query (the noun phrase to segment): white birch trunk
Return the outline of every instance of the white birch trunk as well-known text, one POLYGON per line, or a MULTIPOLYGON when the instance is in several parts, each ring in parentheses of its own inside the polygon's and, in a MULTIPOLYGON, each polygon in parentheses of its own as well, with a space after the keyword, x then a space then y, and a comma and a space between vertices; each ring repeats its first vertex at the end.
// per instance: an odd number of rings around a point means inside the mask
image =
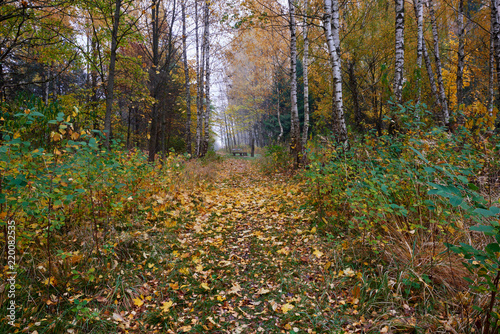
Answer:
POLYGON ((395 0, 395 71, 393 87, 394 92, 396 100, 399 104, 401 102, 402 94, 403 77, 404 61, 404 0, 395 0))
POLYGON ((283 135, 283 128, 280 117, 280 91, 278 86, 277 89, 278 98, 277 109, 277 114, 278 122, 280 129, 280 133, 278 136, 278 143, 279 143, 283 135))
POLYGON ((182 39, 183 49, 183 57, 185 77, 186 103, 186 118, 185 136, 186 144, 186 152, 190 155, 192 155, 191 134, 191 105, 190 82, 189 69, 187 57, 187 44, 186 19, 186 15, 185 10, 186 0, 182 0, 182 31, 183 35, 182 39))
POLYGON ((204 155, 208 152, 209 140, 209 135, 210 105, 211 101, 210 96, 210 39, 210 24, 209 20, 210 2, 207 0, 205 2, 205 29, 204 34, 205 56, 205 62, 206 60, 205 69, 205 106, 204 125, 204 129, 203 148, 202 155, 204 155))
POLYGON ((500 10, 500 0, 491 0, 491 18, 492 20, 491 37, 493 41, 494 58, 496 63, 497 84, 499 89, 500 94, 500 78, 498 78, 500 71, 500 10))
POLYGON ((292 0, 288 0, 290 15, 290 31, 291 35, 290 48, 290 60, 291 99, 291 124, 290 143, 291 151, 295 159, 297 165, 298 163, 298 154, 300 150, 299 146, 300 144, 300 130, 298 113, 297 96, 297 84, 296 63, 297 59, 296 38, 295 6, 292 0))
POLYGON ((495 20, 496 20, 495 16, 495 12, 492 8, 491 13, 491 29, 490 44, 489 67, 489 73, 488 96, 488 112, 490 117, 494 116, 493 115, 494 101, 494 89, 495 67, 495 43, 493 35, 493 29, 495 20))
POLYGON ((434 5, 432 0, 427 0, 431 22, 433 39, 434 45, 434 51, 436 71, 437 80, 439 91, 439 97, 440 101, 441 109, 440 121, 442 126, 449 127, 449 113, 447 100, 443 81, 442 74, 442 66, 440 56, 439 41, 437 28, 437 24, 434 9, 434 5))
POLYGON ((196 148, 195 153, 198 158, 201 152, 202 137, 203 131, 203 122, 204 112, 203 108, 204 90, 204 55, 205 57, 204 48, 205 47, 202 43, 201 50, 201 57, 199 54, 199 28, 198 5, 196 0, 195 3, 195 22, 196 44, 197 73, 197 117, 196 140, 196 148))
POLYGON ((302 139, 302 150, 304 154, 307 143, 308 138, 309 120, 309 84, 308 77, 309 55, 309 35, 308 37, 309 29, 309 24, 307 20, 308 6, 308 0, 305 0, 305 10, 304 21, 303 36, 304 40, 303 63, 303 73, 304 95, 304 121, 302 139))
POLYGON ((460 106, 463 102, 463 76, 465 57, 465 49, 464 40, 465 36, 464 15, 464 5, 463 0, 459 0, 459 6, 457 16, 457 22, 458 36, 457 34, 458 42, 458 56, 457 63, 456 84, 457 90, 456 95, 457 103, 458 123, 463 125, 464 121, 463 115, 460 115, 460 106))
POLYGON ((334 85, 333 96, 334 123, 336 139, 342 144, 345 149, 349 149, 349 144, 347 135, 347 131, 343 109, 342 88, 341 65, 340 53, 339 22, 339 9, 337 0, 325 0, 325 13, 324 18, 325 32, 332 66, 333 82, 334 85))
MULTIPOLYGON (((417 85, 417 103, 419 103, 421 98, 421 80, 422 74, 421 70, 422 68, 423 46, 423 9, 422 0, 414 0, 414 8, 416 16, 417 22, 417 68, 418 72, 417 85)), ((419 116, 417 113, 417 120, 419 120, 419 116)))

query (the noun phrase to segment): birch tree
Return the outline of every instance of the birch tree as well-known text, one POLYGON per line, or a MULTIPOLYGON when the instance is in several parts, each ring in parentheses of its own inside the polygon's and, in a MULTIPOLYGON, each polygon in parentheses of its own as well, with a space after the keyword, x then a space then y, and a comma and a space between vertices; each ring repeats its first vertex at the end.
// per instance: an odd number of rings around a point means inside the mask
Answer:
POLYGON ((427 0, 427 4, 429 11, 430 18, 432 30, 434 48, 434 52, 436 72, 437 81, 439 92, 439 96, 441 111, 439 116, 441 125, 447 127, 449 126, 449 114, 448 105, 442 74, 442 67, 440 53, 438 33, 436 18, 434 9, 434 5, 432 0, 427 0))
POLYGON ((290 0, 288 1, 289 7, 290 22, 289 23, 291 40, 290 41, 290 61, 291 99, 291 121, 290 144, 291 151, 294 157, 296 165, 299 163, 300 141, 300 129, 298 113, 297 96, 297 75, 296 71, 297 51, 295 12, 295 4, 290 0))
POLYGON ((204 58, 204 54, 203 50, 204 46, 202 44, 202 52, 200 56, 199 35, 199 28, 198 5, 197 0, 195 0, 195 28, 196 50, 197 79, 197 96, 196 100, 197 110, 197 116, 196 139, 195 154, 197 157, 200 156, 201 150, 201 146, 203 126, 203 98, 204 66, 205 63, 204 58))
MULTIPOLYGON (((499 13, 500 7, 500 0, 491 0, 491 38, 493 42, 494 57, 496 62, 496 71, 498 76, 500 72, 500 11, 499 13)), ((497 83, 500 94, 500 78, 497 76, 497 83)))
POLYGON ((211 102, 210 97, 210 52, 210 23, 209 19, 210 7, 210 0, 205 0, 204 25, 204 33, 203 44, 204 46, 203 51, 206 64, 205 65, 205 85, 204 114, 203 118, 204 124, 204 132, 202 148, 201 156, 203 156, 208 152, 209 140, 209 135, 210 105, 211 102))
POLYGON ((185 10, 186 4, 186 0, 182 0, 182 32, 183 54, 183 58, 185 78, 186 104, 186 119, 185 134, 186 148, 186 152, 190 155, 192 154, 191 133, 191 105, 190 82, 189 67, 188 63, 187 54, 187 43, 186 20, 186 14, 185 10))
POLYGON ((111 121, 111 116, 113 103, 114 83, 115 76, 116 58, 116 54, 118 46, 118 32, 120 20, 120 15, 122 0, 116 0, 115 7, 112 31, 112 37, 110 53, 110 59, 108 73, 108 78, 106 90, 106 110, 105 115, 104 130, 106 138, 105 143, 106 148, 109 149, 110 147, 110 138, 112 134, 111 121))
POLYGON ((413 0, 417 23, 417 59, 416 61, 418 74, 417 75, 417 103, 421 102, 420 101, 421 95, 421 82, 422 72, 421 74, 423 51, 423 7, 422 0, 413 0))
POLYGON ((457 28, 458 32, 457 36, 458 42, 457 62, 456 83, 457 90, 456 94, 457 104, 457 116, 459 124, 463 124, 465 120, 463 116, 460 111, 463 100, 463 77, 465 61, 465 40, 464 9, 464 0, 459 0, 459 3, 457 15, 457 28))
POLYGON ((339 26, 339 11, 338 0, 325 0, 324 27, 330 58, 332 69, 334 89, 333 90, 333 101, 334 131, 338 141, 342 144, 345 149, 349 149, 349 144, 347 135, 347 131, 343 109, 342 86, 341 68, 340 49, 339 26))
POLYGON ((305 0, 305 13, 303 23, 304 27, 303 28, 304 50, 303 51, 303 73, 304 95, 304 121, 302 137, 302 146, 303 154, 305 153, 305 149, 307 142, 308 138, 309 122, 309 82, 308 78, 309 74, 308 70, 309 62, 309 23, 307 18, 308 16, 308 10, 309 4, 308 0, 305 0))
POLYGON ((393 87, 396 100, 399 104, 401 102, 403 78, 404 60, 404 0, 395 0, 395 71, 393 87))

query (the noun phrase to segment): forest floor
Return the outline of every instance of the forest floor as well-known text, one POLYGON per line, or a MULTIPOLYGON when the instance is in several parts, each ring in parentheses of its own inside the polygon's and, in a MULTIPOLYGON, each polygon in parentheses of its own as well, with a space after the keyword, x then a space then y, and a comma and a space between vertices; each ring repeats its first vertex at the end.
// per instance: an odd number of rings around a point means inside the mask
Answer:
POLYGON ((109 319, 125 331, 181 333, 290 333, 391 332, 388 320, 399 318, 399 326, 405 328, 416 326, 412 312, 378 314, 375 309, 363 307, 360 301, 364 275, 349 265, 350 258, 344 258, 342 250, 348 247, 347 242, 320 234, 312 224, 315 214, 308 210, 306 195, 302 193, 300 183, 285 175, 264 175, 253 160, 227 159, 215 165, 216 175, 204 190, 196 194, 185 194, 187 211, 183 213, 185 223, 163 231, 157 226, 145 233, 148 239, 157 233, 164 235, 162 244, 158 239, 140 267, 145 283, 130 292, 129 309, 108 313, 109 319), (194 196, 202 200, 196 204, 186 202, 194 196), (371 313, 361 315, 360 309, 371 313))

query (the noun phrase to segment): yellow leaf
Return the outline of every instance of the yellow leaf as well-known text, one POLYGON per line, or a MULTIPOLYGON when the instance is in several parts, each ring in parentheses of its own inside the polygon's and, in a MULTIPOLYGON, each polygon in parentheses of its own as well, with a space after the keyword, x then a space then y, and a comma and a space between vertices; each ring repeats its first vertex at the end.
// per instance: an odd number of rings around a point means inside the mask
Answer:
POLYGON ((266 294, 270 292, 270 290, 263 288, 262 288, 256 293, 262 295, 266 294))
POLYGON ((287 303, 281 306, 281 311, 282 309, 283 314, 287 314, 286 313, 294 308, 294 305, 287 303))
POLYGON ((218 295, 217 298, 217 300, 221 302, 226 300, 226 298, 227 297, 218 295))
POLYGON ((205 289, 206 290, 210 290, 210 287, 206 284, 208 283, 203 282, 202 284, 201 282, 201 287, 205 289))
POLYGON ((50 277, 43 281, 43 284, 48 285, 54 285, 55 283, 55 279, 54 277, 50 277))
POLYGON ((168 311, 171 307, 173 304, 173 302, 171 301, 166 301, 168 302, 163 302, 161 308, 162 312, 168 312, 168 311))
POLYGON ((320 251, 317 249, 315 249, 313 253, 317 258, 318 258, 322 257, 324 253, 320 251))
POLYGON ((184 267, 184 268, 179 269, 179 272, 184 275, 189 275, 190 273, 188 268, 184 267))
POLYGON ((329 261, 325 264, 324 269, 324 270, 328 270, 331 266, 332 264, 333 263, 329 261))
POLYGON ((171 283, 169 284, 170 288, 172 288, 174 290, 178 290, 179 288, 179 286, 177 282, 175 283, 171 283))
POLYGON ((313 227, 310 231, 311 235, 312 234, 316 233, 316 227, 313 227))
POLYGON ((141 307, 144 303, 142 299, 138 297, 134 299, 133 298, 133 302, 137 307, 141 307))

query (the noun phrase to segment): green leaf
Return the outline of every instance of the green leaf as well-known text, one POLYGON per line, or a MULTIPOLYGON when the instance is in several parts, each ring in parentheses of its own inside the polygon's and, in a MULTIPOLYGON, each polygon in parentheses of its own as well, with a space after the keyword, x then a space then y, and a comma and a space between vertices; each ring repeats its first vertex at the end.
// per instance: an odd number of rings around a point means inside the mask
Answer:
POLYGON ((493 226, 483 225, 478 225, 470 227, 470 230, 480 232, 491 234, 495 233, 495 229, 493 226))
POLYGON ((500 252, 500 245, 497 243, 491 243, 487 245, 485 249, 488 253, 493 253, 500 252))
POLYGON ((451 205, 455 206, 454 207, 458 206, 462 203, 463 199, 458 197, 452 196, 449 200, 451 205))
POLYGON ((488 209, 477 208, 472 212, 482 215, 482 216, 488 218, 486 217, 491 217, 496 215, 497 214, 493 212, 488 209))

